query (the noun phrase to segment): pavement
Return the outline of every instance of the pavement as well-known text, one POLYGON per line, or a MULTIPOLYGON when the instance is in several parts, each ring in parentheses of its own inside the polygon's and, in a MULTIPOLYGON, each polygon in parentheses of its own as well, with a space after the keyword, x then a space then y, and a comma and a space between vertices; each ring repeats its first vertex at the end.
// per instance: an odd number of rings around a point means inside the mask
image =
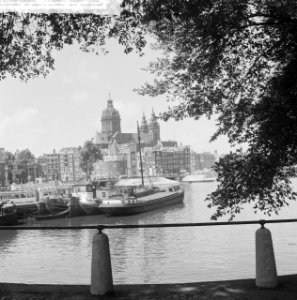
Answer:
POLYGON ((95 296, 90 295, 90 287, 87 285, 47 285, 35 284, 31 285, 7 283, 0 283, 0 300, 81 300, 92 300, 96 299, 105 300, 182 300, 293 300, 297 300, 297 275, 279 276, 279 284, 277 288, 269 289, 255 287, 255 279, 219 281, 176 284, 155 284, 133 285, 115 285, 113 295, 95 296))

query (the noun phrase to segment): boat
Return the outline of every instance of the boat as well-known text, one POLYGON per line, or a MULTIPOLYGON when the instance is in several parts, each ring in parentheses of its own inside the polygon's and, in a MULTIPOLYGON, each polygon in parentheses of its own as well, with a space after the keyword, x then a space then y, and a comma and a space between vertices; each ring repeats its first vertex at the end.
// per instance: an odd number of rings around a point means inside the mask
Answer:
POLYGON ((34 216, 35 219, 38 220, 45 220, 61 218, 65 218, 70 216, 70 210, 68 207, 66 210, 59 212, 55 214, 39 215, 34 216))
POLYGON ((6 203, 11 202, 16 206, 16 210, 18 219, 22 219, 38 211, 38 207, 36 201, 36 189, 17 189, 19 190, 15 190, 3 192, 0 193, 0 199, 6 203))
POLYGON ((101 200, 97 199, 83 199, 85 200, 80 200, 80 204, 84 212, 88 215, 104 214, 103 213, 103 212, 99 207, 101 204, 101 200))
POLYGON ((80 209, 82 210, 84 214, 90 215, 103 214, 102 210, 99 209, 99 205, 101 204, 101 199, 97 197, 97 187, 96 183, 80 183, 82 184, 77 184, 73 186, 72 200, 71 201, 73 210, 74 209, 76 209, 76 216, 79 212, 79 208, 80 209), (75 205, 77 201, 77 206, 75 206, 75 205))
POLYGON ((184 190, 179 186, 172 185, 174 186, 168 186, 165 188, 154 188, 154 192, 147 195, 137 196, 137 194, 133 195, 127 195, 123 194, 107 199, 102 200, 102 204, 100 205, 100 209, 109 216, 123 216, 137 214, 142 213, 176 204, 182 203, 184 198, 184 190))
POLYGON ((60 198, 56 197, 50 198, 49 196, 49 198, 45 200, 45 204, 47 209, 51 214, 55 214, 61 212, 61 211, 65 211, 68 207, 68 203, 63 199, 63 197, 60 198))
POLYGON ((186 182, 190 183, 195 182, 212 182, 216 181, 216 177, 212 176, 208 176, 208 174, 193 174, 191 175, 186 175, 182 180, 182 182, 186 182))
POLYGON ((73 186, 73 190, 71 202, 71 211, 72 209, 71 215, 77 215, 88 214, 86 215, 102 214, 103 212, 99 207, 101 203, 101 198, 97 196, 99 186, 94 182, 95 183, 85 183, 77 184, 73 186))
POLYGON ((70 217, 81 216, 86 215, 86 212, 85 212, 80 204, 80 200, 79 197, 71 196, 68 206, 70 210, 70 214, 69 215, 70 217))
POLYGON ((101 210, 109 216, 122 216, 142 213, 176 204, 182 203, 184 198, 184 192, 179 183, 162 177, 154 178, 148 177, 149 184, 145 184, 143 173, 141 149, 140 144, 140 138, 139 127, 137 123, 140 159, 141 185, 138 178, 134 179, 134 184, 133 180, 125 179, 126 185, 125 185, 120 181, 115 185, 124 191, 117 195, 112 196, 107 199, 103 199, 101 205, 99 206, 101 210), (156 183, 159 182, 159 185, 156 183))
POLYGON ((9 226, 16 225, 18 222, 17 212, 16 205, 12 202, 7 202, 3 201, 0 205, 0 226, 9 226))

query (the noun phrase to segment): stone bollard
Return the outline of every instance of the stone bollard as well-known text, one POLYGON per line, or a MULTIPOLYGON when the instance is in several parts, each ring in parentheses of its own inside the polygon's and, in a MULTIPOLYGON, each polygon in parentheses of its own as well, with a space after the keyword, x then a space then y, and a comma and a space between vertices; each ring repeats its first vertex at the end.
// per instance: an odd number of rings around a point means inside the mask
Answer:
POLYGON ((256 231, 256 286, 260 287, 269 288, 275 288, 278 284, 277 273, 274 254, 272 239, 270 231, 264 227, 264 222, 261 222, 262 227, 256 231))
POLYGON ((90 290, 92 295, 97 295, 102 296, 113 292, 113 283, 111 262, 109 244, 109 240, 107 235, 101 232, 102 228, 99 228, 99 233, 95 234, 92 241, 92 254, 91 277, 91 285, 90 290))

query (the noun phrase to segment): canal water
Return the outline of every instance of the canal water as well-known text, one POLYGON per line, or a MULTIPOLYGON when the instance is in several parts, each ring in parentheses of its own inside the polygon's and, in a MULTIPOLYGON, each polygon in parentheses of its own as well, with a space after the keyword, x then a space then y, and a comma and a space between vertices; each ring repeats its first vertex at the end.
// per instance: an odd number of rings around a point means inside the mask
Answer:
MULTIPOLYGON (((175 283, 244 278, 255 278, 255 232, 260 225, 239 225, 237 226, 222 226, 200 227, 136 229, 122 229, 104 230, 109 235, 114 283, 119 284, 166 283, 175 283)), ((91 250, 92 239, 97 230, 63 230, 29 231, 0 231, 0 282, 66 284, 90 284, 91 250)), ((119 224, 152 224, 194 222, 208 222, 212 213, 204 200, 207 194, 215 189, 217 183, 200 183, 184 184, 185 191, 185 199, 183 204, 134 216, 124 217, 107 217, 102 215, 43 221, 28 220, 28 225, 39 225, 52 226, 56 225, 119 224)), ((297 223, 279 224, 267 224, 272 233, 278 273, 280 275, 297 273, 297 223)), ((293 202, 277 216, 274 215, 270 218, 296 218, 297 210, 297 203, 293 202)), ((235 219, 238 220, 257 220, 263 218, 262 214, 255 214, 248 208, 235 219)), ((292 183, 297 188, 297 180, 292 183)))

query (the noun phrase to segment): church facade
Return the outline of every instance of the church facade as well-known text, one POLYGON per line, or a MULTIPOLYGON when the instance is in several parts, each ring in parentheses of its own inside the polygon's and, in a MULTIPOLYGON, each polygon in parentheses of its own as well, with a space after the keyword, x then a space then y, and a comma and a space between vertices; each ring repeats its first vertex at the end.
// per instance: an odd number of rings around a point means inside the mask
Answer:
MULTIPOLYGON (((110 97, 107 102, 107 107, 103 111, 101 117, 101 132, 96 132, 94 139, 94 143, 98 145, 100 149, 106 149, 106 153, 110 144, 115 140, 118 145, 129 144, 138 144, 138 133, 123 133, 121 130, 121 120, 120 115, 118 110, 114 108, 112 99, 110 97)), ((139 130, 140 130, 141 144, 152 146, 157 145, 160 140, 160 126, 153 111, 149 123, 144 114, 143 116, 139 130)))

